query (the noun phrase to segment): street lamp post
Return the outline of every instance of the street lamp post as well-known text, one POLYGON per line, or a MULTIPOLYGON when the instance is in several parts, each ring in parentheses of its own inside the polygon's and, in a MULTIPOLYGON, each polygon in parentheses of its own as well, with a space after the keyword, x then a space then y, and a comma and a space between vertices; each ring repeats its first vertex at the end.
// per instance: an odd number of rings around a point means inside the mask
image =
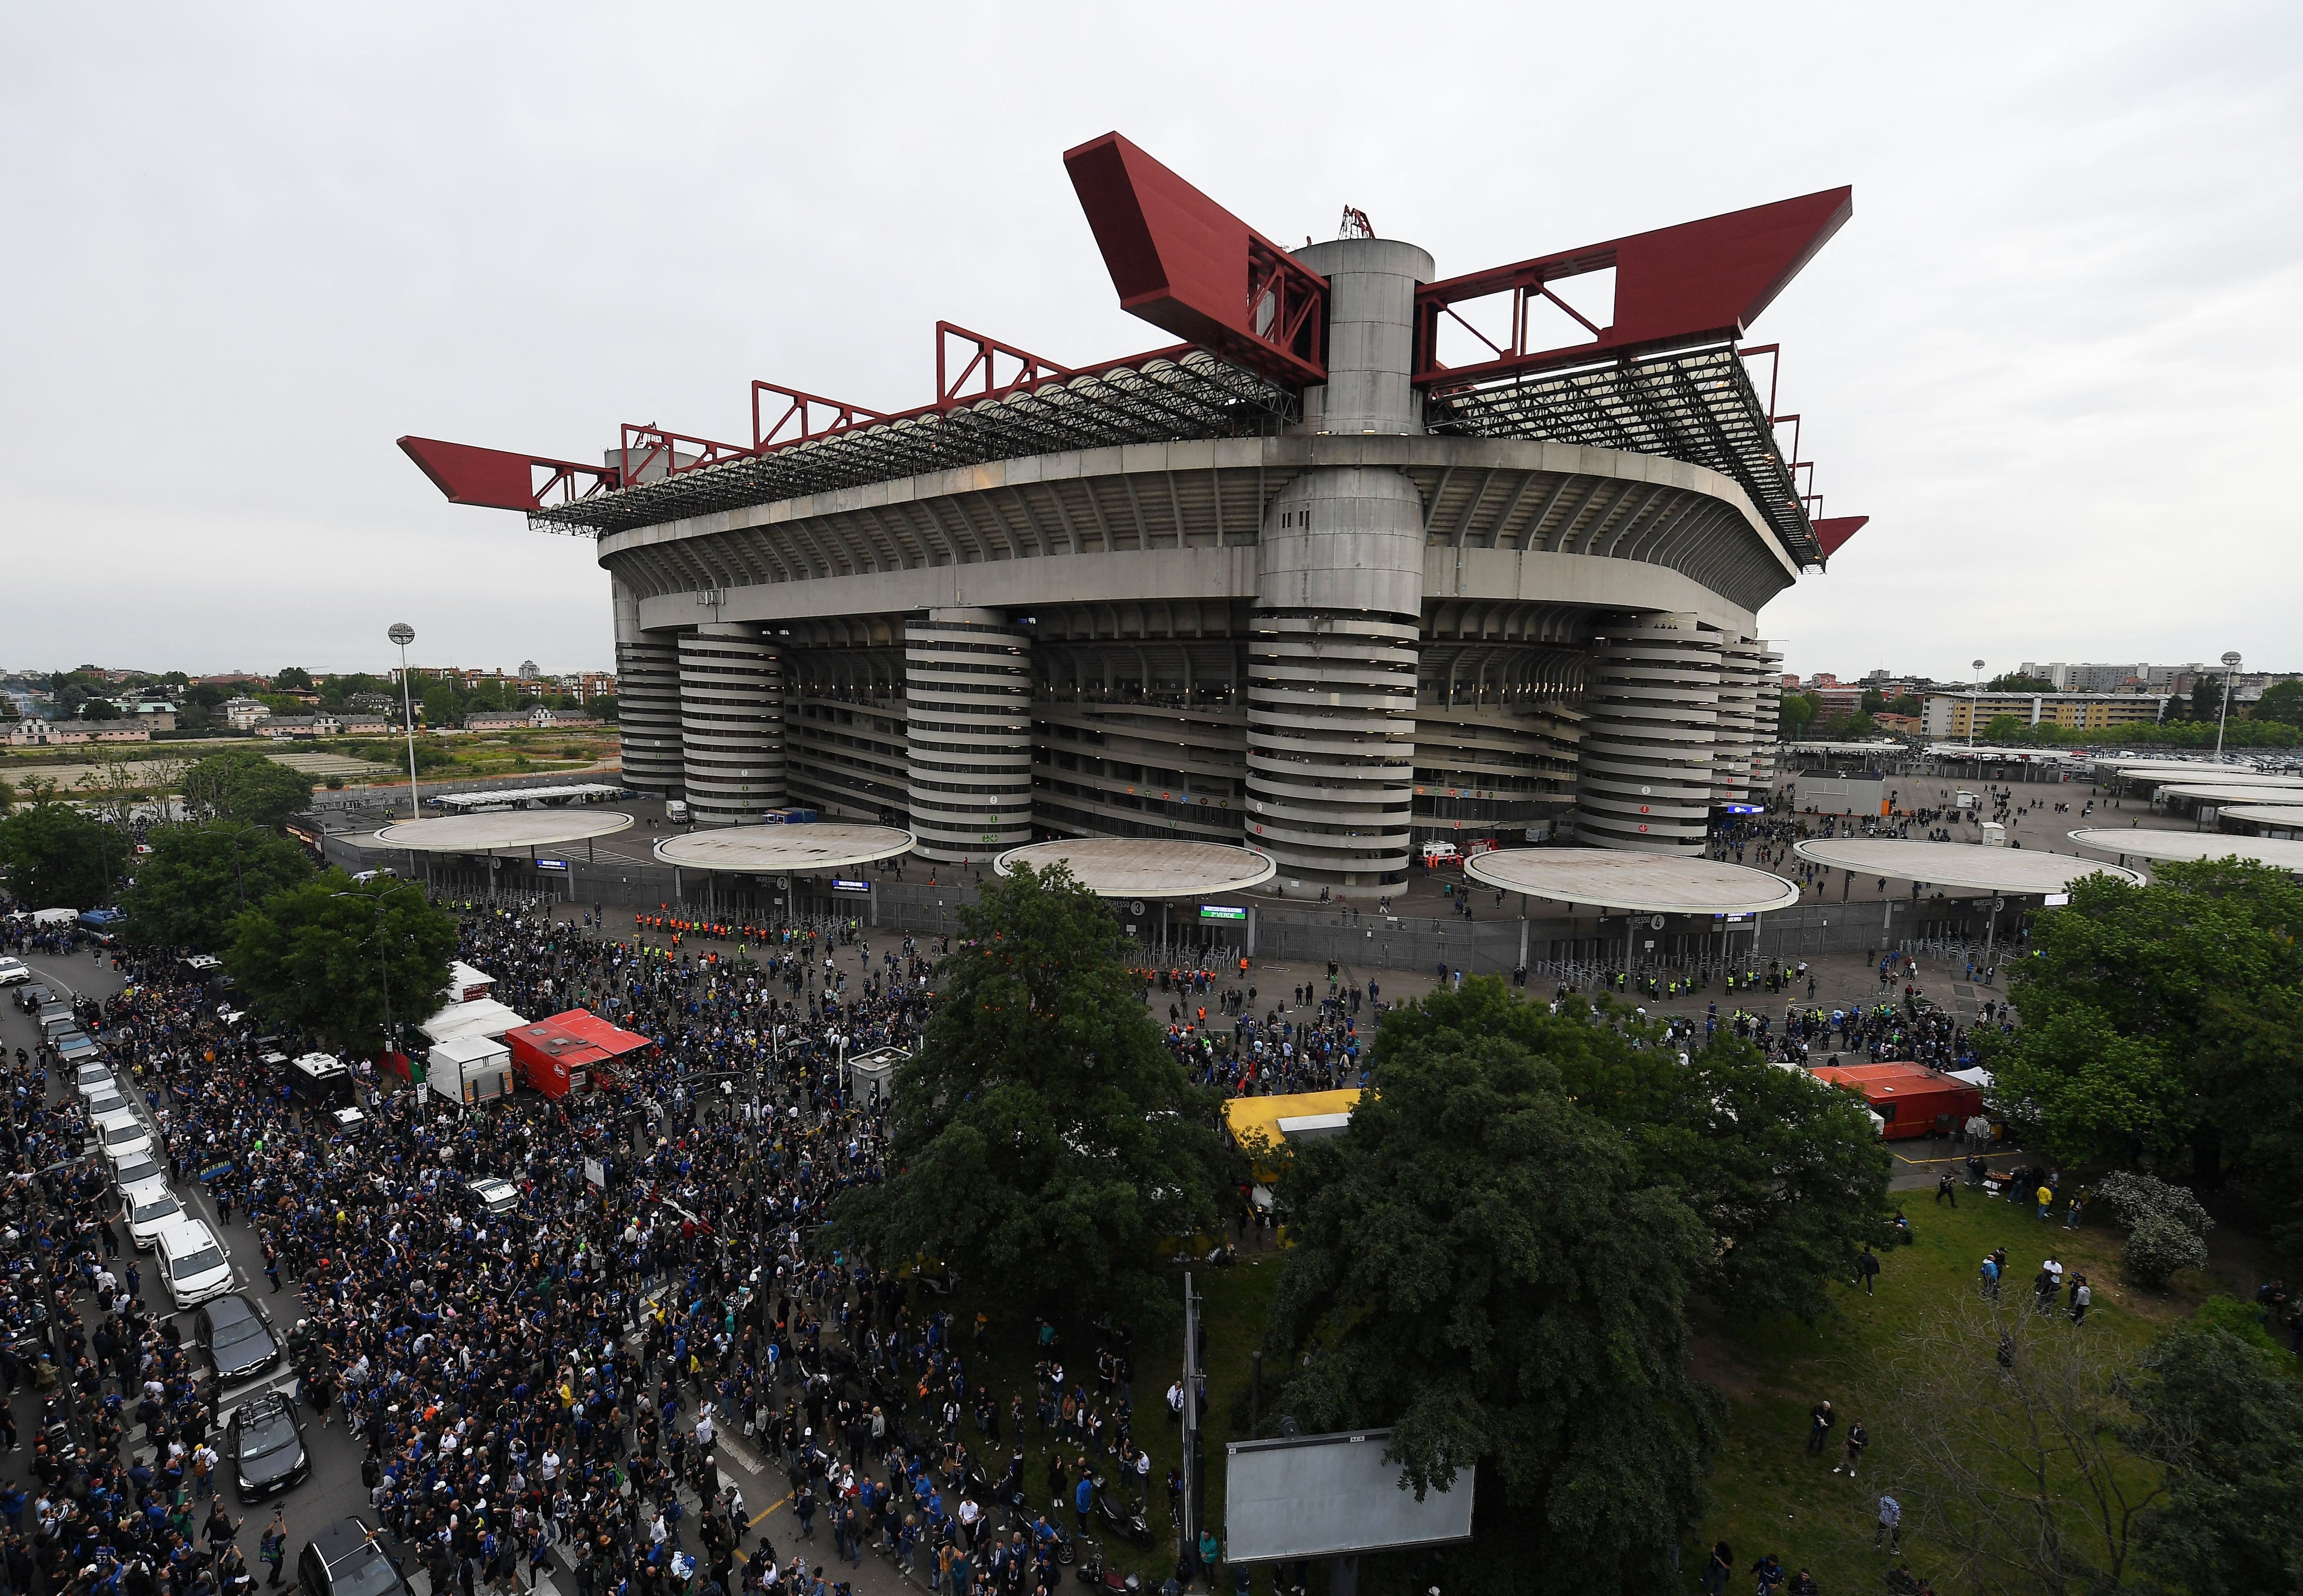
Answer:
POLYGON ((403 695, 404 726, 407 740, 410 784, 410 819, 420 818, 420 802, 418 790, 416 756, 413 732, 412 696, 407 654, 407 646, 414 640, 416 635, 412 628, 404 622, 392 624, 387 632, 388 639, 398 646, 401 653, 403 695))
POLYGON ((1978 659, 1972 662, 1975 685, 1970 698, 1970 708, 1969 746, 1971 751, 1975 745, 1976 722, 1979 715, 1979 699, 1985 660, 1978 659))
POLYGON ((2222 662, 2225 668, 2216 747, 2217 762, 2221 762, 2223 753, 2224 730, 2228 716, 2233 675, 2243 656, 2237 651, 2231 651, 2222 654, 2222 662))

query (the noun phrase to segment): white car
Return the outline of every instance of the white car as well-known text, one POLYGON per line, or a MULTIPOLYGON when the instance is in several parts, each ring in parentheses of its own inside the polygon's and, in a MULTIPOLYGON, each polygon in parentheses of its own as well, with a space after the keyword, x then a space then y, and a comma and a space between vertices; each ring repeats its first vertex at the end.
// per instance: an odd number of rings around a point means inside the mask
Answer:
POLYGON ((80 1065, 74 1074, 74 1088, 83 1099, 89 1100, 106 1094, 125 1095, 110 1067, 101 1061, 80 1065))
POLYGON ((116 1089, 103 1090, 88 1101, 87 1112, 91 1122, 98 1121, 110 1115, 120 1113, 132 1113, 132 1103, 116 1089))
POLYGON ((152 1249, 161 1230, 187 1218, 180 1200, 163 1180, 150 1180, 122 1191, 121 1195, 131 1245, 139 1252, 152 1249))
POLYGON ((156 1237, 158 1268, 170 1296, 178 1309, 189 1308, 228 1292, 235 1282, 225 1251, 205 1222, 188 1219, 162 1228, 156 1237))
POLYGON ((32 971, 19 959, 13 957, 0 956, 0 986, 28 983, 33 979, 32 971))
POLYGON ((132 1110, 124 1109, 95 1119, 92 1130, 101 1150, 116 1170, 122 1165, 149 1158, 154 1144, 149 1127, 132 1110))

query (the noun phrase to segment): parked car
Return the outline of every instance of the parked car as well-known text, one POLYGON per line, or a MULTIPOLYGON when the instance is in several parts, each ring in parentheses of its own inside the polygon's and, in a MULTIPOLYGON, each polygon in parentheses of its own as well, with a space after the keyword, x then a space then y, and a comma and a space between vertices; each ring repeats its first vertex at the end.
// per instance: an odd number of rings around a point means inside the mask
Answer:
POLYGON ((169 1294, 179 1310, 197 1305, 229 1291, 234 1279, 224 1249, 204 1221, 189 1219, 161 1230, 156 1240, 160 1271, 169 1294))
POLYGON ((0 986, 31 983, 33 978, 31 970, 19 959, 12 956, 0 956, 0 986))
POLYGON ((113 1165, 113 1178, 115 1187, 123 1192, 152 1184, 166 1185, 166 1172, 158 1161, 156 1148, 148 1150, 131 1158, 120 1161, 113 1165))
POLYGON ((228 1294, 207 1301, 197 1310, 194 1321, 195 1342, 221 1385, 242 1380, 276 1365, 282 1357, 282 1349, 263 1313, 242 1295, 228 1294))
POLYGON ((367 1524, 358 1517, 346 1517, 316 1533, 298 1559, 297 1576, 307 1596, 400 1596, 410 1589, 367 1524))
POLYGON ((464 1188, 468 1203, 475 1218, 498 1218, 516 1212, 520 1200, 519 1188, 512 1182, 494 1177, 483 1177, 467 1181, 464 1188))
POLYGON ((53 1046, 59 1061, 68 1066, 77 1066, 87 1062, 101 1060, 104 1056, 101 1047, 80 1031, 72 1030, 55 1040, 53 1046))
POLYGON ((99 1061, 83 1064, 76 1068, 74 1077, 75 1089, 85 1101, 105 1094, 125 1095, 109 1065, 99 1061))
POLYGON ((153 1148, 151 1130, 133 1110, 124 1108, 93 1121, 93 1132, 100 1150, 116 1169, 122 1163, 149 1157, 153 1148))
POLYGON ((91 1122, 100 1120, 111 1114, 128 1112, 132 1113, 132 1105, 115 1085, 107 1088, 99 1088, 98 1093, 88 1100, 87 1111, 91 1122))
POLYGON ((20 1010, 29 1013, 36 1013, 43 1007, 55 1000, 55 995, 45 984, 34 983, 17 993, 14 1000, 20 1010))
MULTIPOLYGON (((224 1456, 233 1470, 241 1502, 253 1503, 309 1480, 311 1470, 300 1415, 293 1400, 282 1392, 263 1392, 233 1409, 225 1425, 224 1456)), ((382 1596, 399 1588, 398 1575, 386 1559, 383 1570, 392 1580, 361 1583, 367 1570, 355 1551, 347 1550, 342 1558, 342 1573, 333 1589, 345 1596, 382 1596)), ((315 1550, 333 1531, 323 1531, 306 1550, 298 1567, 308 1590, 323 1591, 332 1587, 311 1584, 307 1565, 316 1560, 315 1550)))
POLYGON ((121 1196, 131 1246, 139 1251, 151 1250, 161 1229, 187 1217, 181 1202, 163 1179, 154 1179, 122 1187, 121 1196))

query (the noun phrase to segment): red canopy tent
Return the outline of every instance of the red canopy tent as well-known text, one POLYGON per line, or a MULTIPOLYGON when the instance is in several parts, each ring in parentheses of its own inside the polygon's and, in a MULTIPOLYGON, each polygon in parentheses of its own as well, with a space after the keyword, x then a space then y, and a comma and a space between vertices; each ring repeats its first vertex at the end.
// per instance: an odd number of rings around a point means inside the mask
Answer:
POLYGON ((615 1061, 655 1045, 650 1039, 624 1030, 583 1009, 575 1009, 513 1028, 505 1034, 520 1081, 554 1100, 615 1077, 615 1061))

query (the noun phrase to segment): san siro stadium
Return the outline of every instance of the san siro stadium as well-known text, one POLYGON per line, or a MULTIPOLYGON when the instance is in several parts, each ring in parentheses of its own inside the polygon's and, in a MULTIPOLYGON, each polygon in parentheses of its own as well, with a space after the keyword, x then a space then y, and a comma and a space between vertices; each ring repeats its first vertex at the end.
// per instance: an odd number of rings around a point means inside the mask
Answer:
POLYGON ((1032 840, 1098 835, 1241 842, 1270 855, 1287 884, 1354 888, 1399 881, 1421 841, 1477 836, 1693 854, 1712 816, 1767 786, 1780 680, 1759 612, 1863 524, 1817 519, 1793 418, 1775 414, 1775 349, 1745 344, 1746 328, 1852 213, 1843 188, 1444 279, 1430 255, 1346 211, 1340 238, 1289 250, 1266 238, 1116 133, 1071 149, 1063 159, 1123 305, 1171 342, 1122 359, 1066 367, 950 324, 938 324, 936 401, 897 414, 756 381, 750 442, 736 445, 628 425, 599 465, 408 436, 400 444, 453 502, 526 511, 532 528, 591 536, 612 583, 625 779, 712 823, 747 824, 785 806, 907 825, 929 859, 976 862, 1032 840))

